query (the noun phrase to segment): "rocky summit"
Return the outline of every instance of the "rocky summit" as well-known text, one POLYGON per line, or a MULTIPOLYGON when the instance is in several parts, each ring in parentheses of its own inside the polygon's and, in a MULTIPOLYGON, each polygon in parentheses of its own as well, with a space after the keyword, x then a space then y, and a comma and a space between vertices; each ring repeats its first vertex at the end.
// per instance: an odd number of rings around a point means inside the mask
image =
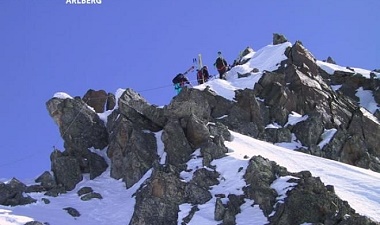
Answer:
MULTIPOLYGON (((212 218, 216 224, 238 224, 237 218, 246 202, 252 202, 251 207, 258 206, 267 222, 261 224, 343 224, 348 225, 380 223, 357 213, 345 200, 340 199, 332 185, 323 183, 321 179, 312 175, 309 171, 293 172, 259 155, 247 159, 248 165, 239 169, 244 184, 239 193, 212 192, 214 186, 220 184, 225 179, 212 161, 226 157, 230 151, 226 143, 233 141, 235 132, 263 141, 279 145, 295 143, 293 150, 367 169, 380 173, 380 112, 378 107, 369 109, 362 106, 357 91, 362 90, 371 93, 376 104, 380 105, 380 73, 376 70, 371 71, 339 66, 331 57, 326 61, 318 61, 299 40, 292 45, 283 35, 273 34, 273 44, 256 53, 250 47, 243 56, 236 60, 233 67, 226 73, 226 81, 212 81, 244 84, 233 90, 232 97, 223 96, 209 83, 193 88, 185 88, 167 105, 160 107, 150 104, 138 93, 131 89, 119 90, 118 96, 102 91, 89 90, 83 97, 65 98, 56 96, 46 102, 47 110, 58 127, 64 143, 64 150, 54 150, 51 154, 51 171, 47 171, 35 180, 36 184, 28 186, 15 179, 8 183, 0 183, 0 204, 10 206, 30 204, 37 201, 27 194, 37 192, 53 197, 62 196, 75 189, 86 175, 93 180, 105 173, 116 180, 121 180, 127 190, 137 187, 133 195, 136 202, 133 206, 131 217, 126 219, 130 225, 154 225, 197 224, 194 219, 205 203, 212 203, 212 218), (285 179, 288 188, 284 197, 272 185, 279 178, 285 179), (260 56, 262 61, 278 57, 274 65, 265 67, 257 62, 260 56), (185 215, 179 216, 183 204, 191 205, 190 209, 185 215), (192 160, 198 160, 200 167, 188 168, 188 162, 192 160), (290 120, 297 114, 300 118, 296 123, 290 120)), ((105 197, 93 191, 91 187, 82 187, 78 193, 84 202, 95 198, 100 201, 106 201, 105 197)), ((65 209, 72 217, 81 218, 82 214, 68 205, 65 209)))

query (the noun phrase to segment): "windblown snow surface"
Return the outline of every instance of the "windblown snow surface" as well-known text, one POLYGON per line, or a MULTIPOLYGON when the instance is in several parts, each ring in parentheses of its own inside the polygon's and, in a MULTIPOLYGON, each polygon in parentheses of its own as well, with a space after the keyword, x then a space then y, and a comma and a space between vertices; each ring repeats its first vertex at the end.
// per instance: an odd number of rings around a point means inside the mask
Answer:
MULTIPOLYGON (((298 152, 291 150, 302 145, 297 142, 272 144, 254 139, 231 131, 234 138, 232 142, 224 142, 229 150, 227 156, 212 162, 216 169, 221 175, 219 185, 213 186, 211 190, 211 194, 243 194, 242 188, 246 185, 243 176, 248 165, 249 158, 256 155, 260 155, 285 167, 291 172, 296 172, 307 170, 314 176, 320 177, 325 184, 334 185, 336 193, 341 199, 345 200, 359 213, 380 222, 380 174, 372 171, 363 169, 334 161, 298 152)), ((38 202, 29 205, 12 207, 0 206, 0 225, 20 225, 33 220, 47 222, 52 225, 94 225, 115 225, 128 224, 133 214, 135 199, 133 195, 140 186, 150 175, 152 171, 148 171, 139 182, 127 190, 122 181, 111 178, 109 169, 92 181, 86 175, 74 190, 56 197, 45 196, 44 193, 32 193, 31 197, 35 198, 38 202), (82 201, 77 194, 78 189, 86 186, 92 187, 94 191, 101 194, 103 199, 93 199, 89 201, 82 201), (82 216, 74 218, 64 210, 67 207, 72 207, 78 210, 82 216), (43 198, 50 200, 50 204, 44 204, 43 198)), ((253 74, 249 77, 237 79, 237 71, 241 74, 249 72, 254 68, 271 71, 277 69, 280 62, 286 58, 284 52, 291 43, 285 43, 277 46, 269 45, 254 53, 251 60, 244 65, 238 66, 229 71, 226 80, 214 79, 205 84, 194 87, 203 90, 207 85, 218 94, 232 100, 236 89, 251 88, 261 78, 262 72, 253 74)), ((240 225, 264 224, 268 222, 259 207, 251 200, 247 199, 241 207, 241 213, 237 215, 236 222, 240 225)), ((221 223, 213 218, 216 198, 214 196, 210 201, 200 206, 189 225, 215 225, 221 223)), ((290 189, 293 184, 286 182, 292 177, 280 177, 271 185, 279 194, 278 201, 282 201, 286 196, 286 191, 290 189)), ((374 102, 373 97, 362 91, 358 90, 358 96, 363 107, 370 107, 367 112, 378 108, 374 102)), ((193 157, 187 164, 189 169, 202 168, 202 160, 196 156, 200 155, 200 151, 196 150, 193 157)), ((164 145, 161 141, 161 131, 156 134, 158 148, 157 153, 161 158, 161 164, 165 161, 164 145)), ((178 224, 181 224, 182 218, 186 216, 192 207, 188 204, 182 204, 178 216, 178 224)), ((336 130, 325 130, 320 146, 328 143, 336 130)), ((294 113, 289 116, 289 124, 294 124, 308 117, 294 113)), ((332 64, 323 63, 323 69, 329 72, 343 68, 332 64)), ((180 174, 184 182, 191 180, 193 174, 189 172, 184 172, 180 174)), ((106 158, 106 149, 93 151, 106 158)), ((71 97, 64 93, 56 93, 63 98, 71 97)), ((124 91, 120 89, 116 93, 117 97, 124 91)), ((22 181, 31 185, 33 181, 22 181)), ((109 111, 100 117, 105 118, 109 111)), ((270 127, 279 127, 276 123, 270 127)), ((368 113, 369 118, 376 119, 368 113)))

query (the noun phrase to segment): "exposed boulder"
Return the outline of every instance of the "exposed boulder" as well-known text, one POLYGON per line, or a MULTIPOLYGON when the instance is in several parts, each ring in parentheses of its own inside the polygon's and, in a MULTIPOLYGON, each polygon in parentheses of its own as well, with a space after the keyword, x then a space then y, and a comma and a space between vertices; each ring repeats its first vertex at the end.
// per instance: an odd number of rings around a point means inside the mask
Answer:
MULTIPOLYGON (((365 224, 378 224, 365 217, 358 214, 351 208, 347 202, 342 200, 335 194, 333 186, 325 186, 318 177, 312 177, 311 173, 307 171, 296 173, 290 173, 283 167, 279 166, 274 162, 272 162, 259 156, 255 156, 250 159, 248 167, 244 176, 247 185, 244 189, 245 197, 254 200, 255 204, 259 204, 265 215, 269 218, 270 224, 300 224, 304 223, 321 224, 357 224, 356 222, 361 221, 365 224), (273 182, 278 179, 286 179, 288 184, 286 195, 280 197, 276 191, 272 187, 273 182)), ((224 209, 219 205, 219 215, 224 209)))
POLYGON ((48 223, 44 223, 37 221, 31 221, 24 224, 25 225, 45 225, 48 223))
POLYGON ((165 116, 169 118, 178 118, 176 119, 185 118, 189 118, 191 115, 203 121, 207 122, 210 120, 211 110, 211 106, 209 103, 209 99, 205 96, 207 91, 201 91, 196 89, 192 89, 184 88, 178 95, 174 97, 174 98, 166 108, 165 106, 165 116))
POLYGON ((110 93, 108 93, 107 97, 106 110, 113 110, 115 108, 116 104, 116 98, 114 94, 110 93))
POLYGON ((92 147, 96 149, 104 149, 108 144, 108 134, 104 123, 95 112, 91 109, 79 98, 72 99, 68 98, 64 99, 56 98, 52 98, 46 103, 49 114, 52 117, 59 127, 60 133, 64 141, 65 149, 71 153, 75 151, 80 152, 92 147))
POLYGON ((64 208, 62 209, 68 212, 67 213, 73 217, 80 217, 81 215, 78 210, 74 209, 76 208, 69 207, 64 208))
POLYGON ((95 198, 96 199, 103 199, 102 195, 96 192, 93 192, 85 194, 79 198, 83 201, 88 201, 95 198))
POLYGON ((82 187, 81 189, 77 191, 78 196, 81 196, 86 194, 94 192, 92 191, 94 190, 90 187, 82 187))
POLYGON ((323 122, 320 116, 318 114, 316 115, 310 115, 306 120, 299 122, 295 124, 292 130, 292 131, 300 142, 305 146, 309 146, 318 144, 321 136, 324 131, 324 127, 323 122))
POLYGON ((284 35, 276 33, 274 33, 273 36, 273 45, 276 45, 284 43, 288 41, 284 35))
POLYGON ((169 171, 165 172, 162 168, 154 171, 150 179, 145 184, 136 194, 136 202, 133 215, 129 224, 132 225, 141 225, 139 224, 154 225, 162 224, 171 225, 177 225, 179 206, 180 204, 185 203, 186 195, 186 184, 180 180, 176 174, 169 171))
POLYGON ((51 165, 54 176, 57 183, 59 185, 65 188, 65 190, 69 191, 74 189, 76 185, 77 184, 81 181, 83 177, 80 168, 80 164, 77 159, 61 152, 57 150, 56 150, 50 155, 51 161, 51 165))
POLYGON ((287 142, 291 142, 292 138, 292 134, 290 130, 286 128, 266 128, 265 130, 258 138, 267 142, 276 143, 287 142))
POLYGON ((144 129, 148 129, 155 132, 161 130, 166 123, 166 117, 164 117, 164 110, 150 104, 139 94, 133 90, 128 88, 120 97, 118 101, 119 109, 120 114, 122 114, 127 118, 136 123, 141 125, 144 129))
MULTIPOLYGON (((223 141, 216 141, 214 142, 209 142, 202 146, 200 151, 203 157, 203 165, 209 167, 212 160, 217 159, 224 157, 228 150, 224 145, 223 141)), ((218 137, 222 137, 220 136, 216 136, 216 139, 213 140, 218 140, 218 137)))
POLYGON ((180 124, 178 120, 170 120, 166 125, 162 133, 162 140, 165 146, 165 151, 167 154, 167 163, 176 166, 181 166, 186 168, 185 163, 190 159, 190 155, 193 153, 193 149, 192 149, 180 124))
POLYGON ((263 211, 264 215, 269 216, 273 210, 274 205, 276 201, 277 194, 275 190, 270 187, 272 183, 277 177, 279 174, 279 166, 273 162, 272 162, 259 156, 250 159, 244 178, 246 180, 247 186, 243 189, 246 197, 254 200, 256 204, 258 204, 263 211))
POLYGON ((210 186, 216 185, 219 184, 219 180, 218 179, 220 175, 218 172, 209 170, 210 169, 202 168, 197 170, 196 170, 193 175, 193 177, 190 182, 190 183, 200 187, 206 190, 208 190, 210 186))
POLYGON ((186 137, 193 149, 195 149, 199 148, 202 144, 207 143, 210 139, 210 135, 209 130, 205 123, 194 116, 190 116, 190 117, 187 122, 186 129, 186 137))
POLYGON ((287 192, 287 197, 284 202, 277 205, 275 214, 270 218, 271 224, 299 224, 303 223, 322 224, 376 224, 375 222, 371 221, 367 218, 356 213, 354 209, 352 209, 346 201, 342 201, 335 193, 321 182, 320 178, 316 178, 307 173, 301 173, 300 179, 292 179, 291 182, 297 184, 291 190, 287 192), (362 221, 365 223, 355 223, 358 221, 362 221))
POLYGON ((216 124, 210 123, 208 125, 209 131, 211 136, 222 136, 224 140, 228 141, 232 141, 233 139, 232 135, 231 134, 228 129, 228 127, 223 124, 219 122, 214 123, 216 124))
POLYGON ((118 179, 122 178, 128 188, 132 186, 141 179, 144 174, 152 167, 154 161, 157 160, 157 143, 155 135, 152 132, 145 130, 137 124, 114 111, 114 115, 111 115, 109 119, 108 127, 110 134, 110 144, 107 151, 107 155, 111 160, 111 177, 118 179))
POLYGON ((329 56, 328 57, 326 60, 323 60, 328 63, 335 64, 336 64, 335 60, 331 59, 333 58, 329 56))
POLYGON ((294 65, 301 71, 305 73, 309 71, 312 77, 318 74, 318 66, 317 66, 315 57, 304 47, 300 41, 296 41, 296 42, 287 53, 287 56, 289 60, 289 64, 293 64, 294 65))
POLYGON ((0 205, 9 206, 25 205, 28 204, 36 202, 37 201, 28 195, 23 196, 27 187, 25 184, 15 178, 14 178, 9 181, 10 182, 4 183, 0 182, 0 205))
POLYGON ((48 171, 46 171, 42 174, 36 179, 35 180, 36 183, 40 183, 42 187, 46 190, 49 190, 57 186, 57 184, 55 180, 53 175, 48 171))
POLYGON ((106 92, 107 91, 101 90, 96 91, 91 89, 86 92, 87 93, 83 96, 82 100, 88 105, 94 109, 96 113, 102 113, 104 112, 106 101, 107 103, 108 96, 106 92))
MULTIPOLYGON (((194 205, 207 203, 212 198, 211 194, 208 190, 210 185, 217 183, 218 174, 214 172, 203 169, 195 172, 194 177, 190 182, 186 183, 179 178, 179 175, 171 165, 167 166, 157 165, 153 170, 151 177, 144 183, 136 193, 136 203, 134 213, 131 220, 130 225, 139 224, 166 224, 170 225, 178 224, 178 219, 179 205, 185 203, 189 203, 194 205), (204 178, 212 178, 208 182, 207 180, 201 181, 204 178)), ((196 206, 184 220, 189 220, 197 210, 196 206)))

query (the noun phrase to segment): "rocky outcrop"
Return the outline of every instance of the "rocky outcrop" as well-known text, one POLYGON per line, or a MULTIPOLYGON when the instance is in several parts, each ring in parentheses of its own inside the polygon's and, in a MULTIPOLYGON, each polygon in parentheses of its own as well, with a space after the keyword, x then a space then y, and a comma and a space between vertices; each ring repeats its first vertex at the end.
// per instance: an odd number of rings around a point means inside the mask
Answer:
MULTIPOLYGON (((108 166, 104 159, 95 153, 91 152, 89 148, 102 149, 108 145, 108 133, 104 123, 99 117, 97 113, 92 110, 85 102, 78 98, 70 99, 52 98, 46 103, 48 111, 50 115, 58 125, 62 137, 64 141, 65 150, 62 152, 56 149, 51 155, 52 169, 57 184, 65 188, 65 190, 72 190, 78 182, 82 180, 82 173, 89 173, 92 180, 105 171, 108 166)), ((88 93, 92 93, 90 90, 88 93)))
POLYGON ((11 206, 24 205, 36 202, 36 200, 31 197, 30 196, 25 194, 27 187, 26 185, 15 178, 12 178, 8 183, 4 183, 0 182, 0 205, 11 206))
POLYGON ((135 123, 126 117, 119 115, 116 110, 113 115, 110 116, 108 124, 108 128, 110 133, 110 144, 107 151, 107 154, 111 161, 111 177, 118 179, 122 178, 128 188, 132 186, 152 167, 153 162, 157 160, 157 146, 155 134, 141 127, 139 123, 135 123))
POLYGON ((262 156, 252 157, 250 161, 244 177, 248 185, 244 190, 246 197, 255 201, 269 218, 270 224, 300 224, 304 223, 323 224, 357 224, 358 221, 362 221, 365 224, 378 224, 365 217, 358 214, 349 206, 347 202, 341 200, 334 192, 333 187, 324 185, 319 178, 314 177, 307 171, 296 173, 290 173, 284 168, 279 166, 275 163, 261 157, 262 156), (285 197, 279 197, 279 194, 271 186, 275 180, 285 178, 289 184, 289 187, 285 197))
POLYGON ((276 45, 284 43, 288 41, 284 35, 276 33, 274 33, 273 36, 273 45, 276 45))
MULTIPOLYGON (((110 175, 114 178, 123 180, 127 189, 138 183, 144 175, 151 174, 141 185, 135 194, 136 202, 130 224, 187 224, 205 202, 215 204, 214 219, 222 224, 236 224, 236 216, 245 202, 251 201, 258 205, 268 219, 269 224, 300 224, 304 223, 323 224, 374 224, 370 220, 357 214, 350 206, 335 195, 333 187, 324 185, 319 178, 314 177, 308 172, 292 173, 272 162, 259 156, 251 158, 244 174, 246 185, 239 194, 211 194, 210 188, 223 180, 212 161, 224 157, 229 151, 224 142, 233 140, 230 130, 273 143, 298 141, 301 147, 296 150, 336 160, 380 172, 378 141, 380 137, 380 124, 358 106, 354 90, 361 87, 378 92, 378 80, 366 78, 354 72, 329 75, 319 68, 313 55, 298 41, 284 53, 287 57, 276 71, 263 71, 261 77, 252 89, 236 90, 234 100, 229 100, 219 96, 209 88, 202 90, 185 88, 167 105, 161 108, 150 104, 140 95, 131 89, 126 89, 117 100, 117 108, 105 106, 112 110, 105 125, 96 112, 103 112, 109 93, 90 90, 84 99, 51 99, 46 103, 49 113, 58 125, 64 142, 65 151, 55 150, 51 155, 52 173, 46 172, 36 181, 41 184, 29 189, 45 191, 52 196, 74 189, 85 173, 89 173, 92 179, 104 172, 108 165, 102 157, 94 152, 93 148, 101 150, 105 149, 110 162, 110 175), (289 184, 285 195, 280 195, 272 185, 281 178, 289 184), (185 203, 193 205, 187 215, 178 221, 179 206, 185 203), (297 123, 290 123, 289 118, 294 111, 305 118, 297 123), (330 141, 324 145, 320 144, 326 131, 334 131, 330 141), (187 164, 191 160, 199 160, 200 166, 189 169, 187 164), (332 90, 331 84, 343 85, 339 91, 332 90), (193 175, 184 179, 182 173, 193 175), (103 101, 91 101, 99 98, 103 101)), ((82 200, 86 201, 96 198, 101 202, 102 196, 87 187, 77 192, 82 200)), ((273 45, 288 42, 283 35, 273 34, 273 45)))
POLYGON ((68 98, 64 99, 56 98, 52 98, 46 103, 49 114, 52 117, 59 127, 60 133, 64 141, 64 145, 66 150, 71 153, 84 151, 89 148, 102 149, 108 145, 108 134, 104 123, 94 111, 90 108, 81 99, 77 98, 72 99, 68 98))
POLYGON ((115 105, 115 97, 112 93, 107 93, 103 90, 100 90, 96 91, 91 89, 86 92, 82 99, 86 104, 94 109, 96 113, 102 113, 106 110, 110 110, 114 109, 115 105))
POLYGON ((136 194, 136 203, 134 213, 130 222, 129 225, 146 224, 163 224, 172 225, 177 224, 178 217, 179 205, 184 203, 199 204, 203 204, 212 198, 208 190, 194 182, 186 183, 181 181, 178 174, 170 167, 163 167, 161 166, 156 168, 150 178, 136 194))

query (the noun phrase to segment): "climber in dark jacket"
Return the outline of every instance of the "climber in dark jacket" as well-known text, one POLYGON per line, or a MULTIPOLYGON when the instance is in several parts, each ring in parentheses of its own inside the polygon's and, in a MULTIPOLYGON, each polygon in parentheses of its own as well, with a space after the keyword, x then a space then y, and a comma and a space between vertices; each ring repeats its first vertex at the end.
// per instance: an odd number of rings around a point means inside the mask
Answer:
POLYGON ((215 62, 214 65, 217 69, 219 74, 219 78, 221 79, 225 79, 224 75, 227 71, 228 69, 228 65, 226 61, 222 56, 220 50, 218 53, 218 57, 215 62))
POLYGON ((209 74, 207 66, 203 66, 200 70, 198 70, 197 74, 197 78, 198 84, 202 84, 208 81, 210 76, 209 75, 209 74))

